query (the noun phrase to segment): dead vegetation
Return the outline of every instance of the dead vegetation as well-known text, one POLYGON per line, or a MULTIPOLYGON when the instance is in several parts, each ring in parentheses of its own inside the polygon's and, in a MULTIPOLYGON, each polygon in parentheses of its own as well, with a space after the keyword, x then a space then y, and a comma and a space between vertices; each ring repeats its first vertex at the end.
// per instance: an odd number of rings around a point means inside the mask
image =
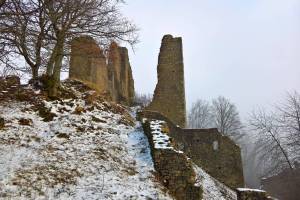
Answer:
POLYGON ((34 194, 39 195, 44 197, 46 190, 45 186, 55 188, 56 186, 69 184, 74 185, 76 184, 77 178, 81 176, 77 169, 73 169, 58 167, 52 164, 47 165, 38 165, 31 168, 26 169, 22 169, 16 172, 15 176, 12 180, 12 185, 21 187, 20 193, 24 196, 31 198, 33 198, 34 194), (31 191, 34 190, 34 192, 31 191))
POLYGON ((4 128, 5 126, 5 122, 4 118, 0 117, 0 130, 4 128))

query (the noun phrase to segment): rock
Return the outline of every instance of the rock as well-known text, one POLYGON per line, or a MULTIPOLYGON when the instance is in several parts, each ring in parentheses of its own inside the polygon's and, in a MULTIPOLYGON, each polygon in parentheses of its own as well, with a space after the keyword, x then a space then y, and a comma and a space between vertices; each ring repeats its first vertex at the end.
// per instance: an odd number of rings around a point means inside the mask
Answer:
POLYGON ((81 106, 77 106, 75 109, 74 114, 78 114, 79 115, 86 110, 82 107, 81 106))

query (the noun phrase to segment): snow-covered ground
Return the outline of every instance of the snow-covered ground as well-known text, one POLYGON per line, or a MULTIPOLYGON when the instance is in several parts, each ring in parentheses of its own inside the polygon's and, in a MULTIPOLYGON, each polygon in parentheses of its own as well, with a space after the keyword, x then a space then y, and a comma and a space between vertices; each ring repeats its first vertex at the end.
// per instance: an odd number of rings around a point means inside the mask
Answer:
MULTIPOLYGON (((5 127, 0 130, 0 199, 38 199, 61 200, 118 199, 122 200, 133 199, 173 199, 155 177, 155 172, 147 139, 144 134, 140 123, 135 121, 135 126, 131 126, 126 121, 131 110, 116 112, 121 109, 107 102, 96 101, 88 105, 81 92, 73 91, 79 98, 56 101, 40 101, 56 115, 52 121, 45 122, 35 109, 36 105, 28 102, 2 102, 0 106, 0 115, 5 121, 5 127)), ((212 178, 200 168, 195 166, 199 181, 204 190, 204 199, 220 200, 225 199, 236 199, 228 188, 212 178), (228 197, 224 198, 224 193, 229 193, 228 197)), ((163 141, 167 140, 164 136, 163 141)))
POLYGON ((194 163, 194 169, 197 175, 197 184, 202 185, 203 191, 203 199, 208 200, 236 200, 237 198, 236 193, 230 189, 230 188, 219 182, 219 181, 212 177, 202 169, 196 165, 194 163))
POLYGON ((99 104, 92 109, 79 99, 49 102, 44 102, 56 116, 53 121, 45 122, 37 113, 31 109, 32 105, 25 103, 9 103, 0 105, 0 116, 6 120, 6 127, 0 131, 0 199, 129 199, 171 199, 163 190, 162 186, 155 180, 153 167, 146 139, 139 124, 133 127, 120 123, 122 115, 102 110, 103 105, 99 104), (76 115, 75 109, 80 105, 85 111, 76 115), (26 125, 20 124, 21 119, 25 119, 30 123, 26 125))

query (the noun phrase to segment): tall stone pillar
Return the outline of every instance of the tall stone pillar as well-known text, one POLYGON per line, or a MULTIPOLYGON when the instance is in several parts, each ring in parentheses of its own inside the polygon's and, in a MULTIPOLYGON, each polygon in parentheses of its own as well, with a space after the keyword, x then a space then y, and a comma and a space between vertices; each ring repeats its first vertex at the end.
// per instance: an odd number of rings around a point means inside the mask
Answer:
POLYGON ((132 74, 132 72, 129 60, 128 51, 126 47, 122 47, 118 46, 115 42, 111 42, 113 43, 110 45, 108 62, 109 70, 110 83, 112 88, 112 99, 117 102, 124 103, 130 106, 133 102, 134 94, 134 82, 132 74))
POLYGON ((160 112, 167 117, 177 125, 184 127, 186 126, 186 108, 185 97, 184 74, 183 54, 182 49, 182 39, 179 37, 174 39, 172 35, 165 35, 162 40, 158 61, 157 71, 158 77, 158 82, 155 89, 153 99, 149 106, 146 109, 160 112))

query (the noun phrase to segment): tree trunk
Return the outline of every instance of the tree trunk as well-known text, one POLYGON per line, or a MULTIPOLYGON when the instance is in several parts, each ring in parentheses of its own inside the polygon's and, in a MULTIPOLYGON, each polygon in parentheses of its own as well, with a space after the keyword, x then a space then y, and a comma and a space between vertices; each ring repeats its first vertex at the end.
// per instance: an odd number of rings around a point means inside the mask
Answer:
POLYGON ((31 68, 32 72, 32 79, 37 79, 38 77, 38 73, 39 67, 35 65, 36 66, 34 66, 31 68))
POLYGON ((60 85, 60 73, 62 64, 64 48, 64 38, 61 38, 57 40, 57 43, 55 52, 55 56, 53 58, 53 69, 51 77, 51 84, 49 90, 49 97, 55 98, 58 94, 58 90, 60 85))
POLYGON ((57 48, 58 44, 56 44, 54 48, 47 64, 47 67, 46 72, 47 76, 50 76, 48 77, 52 76, 54 66, 55 60, 57 56, 57 48))

